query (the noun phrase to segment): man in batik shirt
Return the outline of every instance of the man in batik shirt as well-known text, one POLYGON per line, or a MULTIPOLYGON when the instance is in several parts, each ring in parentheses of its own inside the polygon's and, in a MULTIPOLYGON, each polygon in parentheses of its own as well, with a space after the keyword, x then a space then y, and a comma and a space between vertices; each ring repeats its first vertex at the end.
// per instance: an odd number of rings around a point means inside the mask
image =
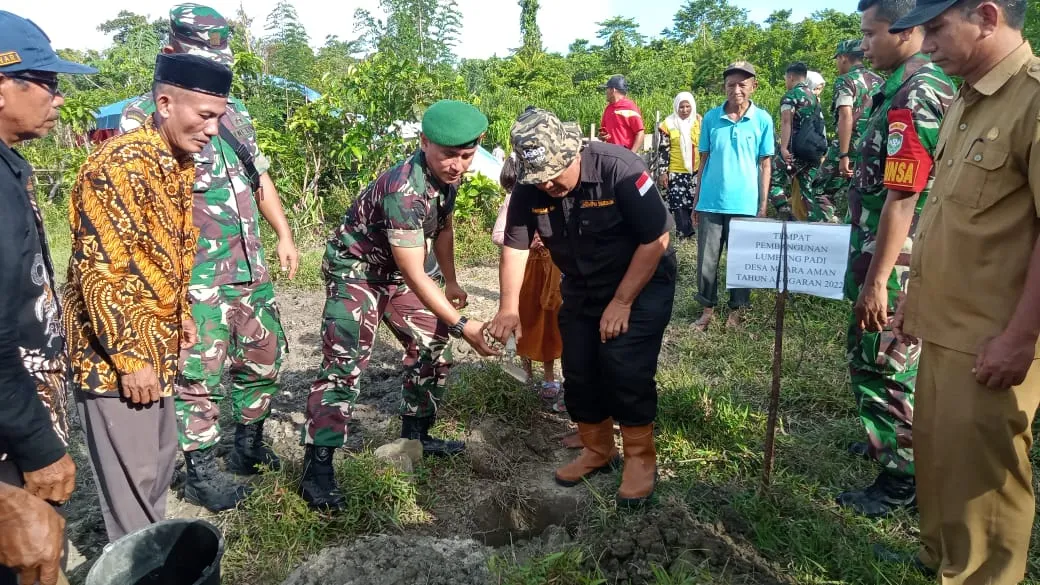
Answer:
POLYGON ((73 244, 64 302, 66 331, 69 343, 73 388, 99 488, 101 507, 110 541, 165 518, 166 493, 173 475, 177 438, 172 397, 180 349, 194 345, 198 338, 189 307, 188 287, 199 232, 192 224, 192 186, 195 176, 193 154, 201 151, 217 133, 218 120, 225 110, 232 77, 229 68, 195 55, 160 55, 156 62, 154 93, 157 111, 141 129, 110 139, 88 157, 81 169, 69 199, 73 244))

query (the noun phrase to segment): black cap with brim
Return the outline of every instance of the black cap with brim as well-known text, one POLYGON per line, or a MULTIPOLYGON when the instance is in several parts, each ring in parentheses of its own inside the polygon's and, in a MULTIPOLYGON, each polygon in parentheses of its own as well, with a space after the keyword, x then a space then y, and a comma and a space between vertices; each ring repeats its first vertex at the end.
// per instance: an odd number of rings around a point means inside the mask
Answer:
POLYGON ((957 4, 959 0, 917 0, 915 8, 909 13, 891 25, 889 29, 890 34, 895 34, 925 24, 941 15, 945 11, 957 4))
POLYGON ((605 83, 598 86, 599 90, 604 90, 608 88, 612 88, 624 92, 628 91, 627 83, 623 75, 614 75, 605 83))

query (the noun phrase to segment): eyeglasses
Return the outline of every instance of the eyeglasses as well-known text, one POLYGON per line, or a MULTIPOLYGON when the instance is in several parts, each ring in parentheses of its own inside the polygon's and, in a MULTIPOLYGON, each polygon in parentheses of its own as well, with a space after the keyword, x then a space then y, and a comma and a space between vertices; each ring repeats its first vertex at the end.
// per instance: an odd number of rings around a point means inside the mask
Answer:
POLYGON ((62 95, 59 85, 59 81, 57 77, 42 77, 26 72, 4 74, 10 78, 30 82, 38 85, 50 93, 52 97, 62 95))

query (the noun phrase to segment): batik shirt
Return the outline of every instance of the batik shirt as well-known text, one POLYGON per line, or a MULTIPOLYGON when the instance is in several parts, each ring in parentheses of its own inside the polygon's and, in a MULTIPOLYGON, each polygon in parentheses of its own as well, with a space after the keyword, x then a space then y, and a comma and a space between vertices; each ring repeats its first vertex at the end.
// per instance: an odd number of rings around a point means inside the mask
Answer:
MULTIPOLYGON (((268 281, 269 277, 260 236, 258 208, 245 167, 230 144, 218 134, 201 153, 194 155, 196 168, 194 187, 194 225, 201 230, 192 278, 192 287, 205 288, 230 284, 254 284, 268 281)), ((249 152, 259 176, 268 171, 269 163, 257 144, 256 132, 248 112, 240 101, 231 98, 220 120, 221 126, 230 131, 249 152)), ((134 99, 123 108, 119 129, 125 133, 139 127, 155 112, 155 105, 149 94, 134 99)))
POLYGON ((171 396, 177 369, 182 318, 191 317, 187 293, 199 232, 192 224, 192 184, 196 175, 192 157, 175 158, 149 118, 143 128, 112 138, 90 155, 80 171, 70 197, 70 215, 73 243, 64 301, 66 333, 69 343, 73 389, 95 393, 115 392, 118 388, 118 375, 136 372, 150 364, 156 372, 163 396, 171 396))

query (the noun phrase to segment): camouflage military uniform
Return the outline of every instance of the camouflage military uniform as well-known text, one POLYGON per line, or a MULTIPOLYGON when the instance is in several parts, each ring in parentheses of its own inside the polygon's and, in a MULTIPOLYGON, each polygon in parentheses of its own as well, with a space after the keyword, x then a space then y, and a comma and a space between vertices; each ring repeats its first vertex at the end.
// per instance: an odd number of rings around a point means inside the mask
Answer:
MULTIPOLYGON (((218 135, 196 158, 196 178, 194 188, 194 224, 201 230, 189 294, 192 300, 192 315, 199 329, 199 344, 182 355, 183 366, 175 401, 179 422, 181 448, 185 451, 207 449, 220 441, 219 402, 224 398, 221 392, 221 379, 226 363, 229 367, 233 413, 237 423, 250 424, 264 420, 270 412, 270 402, 277 389, 276 382, 287 346, 260 238, 257 206, 246 170, 230 144, 218 135)), ((264 174, 269 165, 256 143, 254 130, 248 113, 240 101, 231 98, 220 122, 250 151, 257 174, 264 174)), ((120 131, 128 131, 138 126, 156 107, 149 94, 131 101, 123 110, 120 131)))
MULTIPOLYGON (((903 132, 915 133, 929 158, 934 154, 940 122, 955 93, 953 82, 923 54, 917 54, 899 67, 888 79, 877 94, 856 146, 859 159, 849 191, 849 211, 852 227, 849 268, 846 278, 846 296, 854 301, 858 298, 873 257, 881 214, 892 179, 893 168, 885 166, 903 144, 903 132), (905 110, 913 125, 892 121, 897 110, 905 110)), ((914 468, 911 434, 914 390, 920 346, 901 344, 889 328, 877 333, 861 331, 853 313, 848 330, 848 356, 852 387, 868 437, 870 454, 890 473, 913 476, 914 468)), ((892 314, 904 295, 909 277, 910 257, 917 218, 926 200, 934 172, 934 168, 918 198, 914 220, 894 269, 888 279, 888 310, 892 314)))
POLYGON ((323 264, 327 297, 323 318, 323 362, 308 399, 307 420, 302 433, 302 443, 322 447, 342 447, 353 406, 360 393, 358 378, 368 364, 380 321, 386 323, 405 349, 404 359, 405 377, 402 389, 402 414, 419 417, 433 417, 445 388, 450 362, 445 353, 449 329, 434 316, 407 286, 392 256, 391 247, 429 247, 445 226, 455 206, 456 186, 441 186, 426 168, 424 155, 419 151, 372 182, 348 210, 343 221, 328 242, 323 264))
MULTIPOLYGON (((819 161, 803 161, 796 158, 790 171, 778 148, 773 163, 773 171, 769 196, 772 203, 779 212, 788 213, 792 211, 792 203, 789 199, 788 190, 792 190, 796 180, 809 221, 829 221, 834 213, 833 205, 827 200, 818 200, 811 198, 811 190, 819 165, 819 161)), ((803 80, 785 93, 781 101, 781 112, 793 110, 793 121, 791 133, 792 140, 803 123, 809 123, 812 117, 817 115, 818 99, 803 80)), ((802 216, 797 219, 807 219, 802 216)))
MULTIPOLYGON (((872 95, 876 92, 884 81, 881 77, 861 64, 857 64, 847 73, 836 78, 833 90, 832 112, 837 125, 839 107, 848 106, 852 108, 853 129, 849 144, 850 162, 854 167, 858 159, 855 146, 868 120, 868 116, 864 115, 872 95)), ((813 186, 814 197, 818 200, 822 198, 834 202, 845 197, 852 179, 841 176, 839 172, 840 145, 836 136, 828 150, 824 163, 821 166, 813 186)))

